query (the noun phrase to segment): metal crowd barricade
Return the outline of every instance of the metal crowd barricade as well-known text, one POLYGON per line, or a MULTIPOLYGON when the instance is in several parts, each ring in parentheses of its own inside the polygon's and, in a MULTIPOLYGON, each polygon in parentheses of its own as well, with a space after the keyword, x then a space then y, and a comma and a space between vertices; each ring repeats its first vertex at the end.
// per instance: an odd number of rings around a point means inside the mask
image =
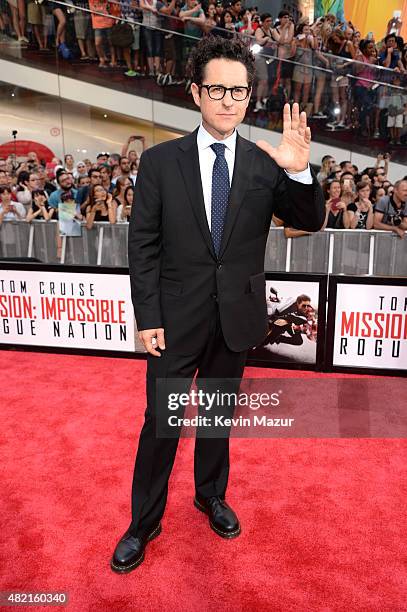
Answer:
MULTIPOLYGON (((371 275, 407 276, 407 239, 401 239, 392 232, 357 230, 328 230, 297 238, 285 238, 283 228, 274 228, 270 228, 265 255, 265 270, 270 272, 279 271, 309 273, 319 273, 371 275)), ((45 263, 55 263, 79 265, 97 265, 117 267, 128 267, 127 244, 128 224, 111 224, 104 222, 95 223, 93 228, 89 231, 83 223, 81 236, 75 237, 64 236, 58 239, 56 221, 34 221, 30 224, 23 221, 4 221, 0 228, 0 257, 35 257, 45 263), (61 249, 58 257, 58 245, 61 249)))
POLYGON ((0 254, 2 258, 13 257, 27 257, 30 244, 32 243, 32 233, 33 231, 28 224, 18 221, 4 221, 0 227, 0 254))

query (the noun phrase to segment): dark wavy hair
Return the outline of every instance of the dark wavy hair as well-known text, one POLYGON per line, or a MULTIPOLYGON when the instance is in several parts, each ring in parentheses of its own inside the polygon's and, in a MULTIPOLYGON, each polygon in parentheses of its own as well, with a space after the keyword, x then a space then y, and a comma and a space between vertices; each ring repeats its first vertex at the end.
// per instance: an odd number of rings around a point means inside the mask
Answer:
POLYGON ((192 50, 189 58, 188 67, 188 72, 194 83, 201 86, 204 76, 204 70, 206 65, 213 59, 226 59, 240 62, 246 67, 249 87, 253 84, 255 73, 254 56, 246 44, 238 39, 228 39, 218 36, 208 36, 202 38, 192 50))

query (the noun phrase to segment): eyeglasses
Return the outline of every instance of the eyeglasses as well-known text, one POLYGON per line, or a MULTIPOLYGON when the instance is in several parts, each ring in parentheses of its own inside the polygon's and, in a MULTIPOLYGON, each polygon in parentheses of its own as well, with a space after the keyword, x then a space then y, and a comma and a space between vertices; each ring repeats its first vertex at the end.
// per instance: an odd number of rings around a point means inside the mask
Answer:
POLYGON ((205 88, 207 91, 210 98, 214 100, 222 100, 224 97, 227 91, 230 91, 232 99, 236 101, 244 101, 248 96, 251 90, 251 87, 241 86, 237 86, 228 88, 222 85, 203 85, 205 84, 199 86, 200 89, 205 88))

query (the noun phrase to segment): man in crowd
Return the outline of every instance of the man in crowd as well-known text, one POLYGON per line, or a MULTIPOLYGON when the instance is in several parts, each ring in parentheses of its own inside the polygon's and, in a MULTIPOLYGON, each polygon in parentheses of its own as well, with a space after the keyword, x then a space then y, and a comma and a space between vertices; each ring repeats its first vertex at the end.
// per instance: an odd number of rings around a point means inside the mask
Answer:
POLYGON ((374 215, 374 229, 392 231, 399 237, 404 239, 407 228, 407 179, 397 180, 394 186, 393 194, 384 196, 376 203, 374 215))
POLYGON ((354 168, 353 165, 351 161, 342 161, 341 163, 340 161, 340 166, 343 174, 344 173, 348 172, 351 173, 353 176, 354 172, 354 168))
POLYGON ((40 165, 37 169, 37 173, 39 180, 39 189, 46 191, 49 197, 56 189, 56 186, 51 182, 48 180, 48 176, 44 167, 44 166, 40 165))
POLYGON ((242 4, 241 0, 232 0, 231 4, 229 9, 232 15, 233 23, 235 23, 239 22, 242 9, 242 4))
POLYGON ((89 192, 92 186, 98 185, 102 185, 102 178, 101 173, 99 169, 91 168, 88 173, 88 175, 90 180, 89 184, 82 187, 77 192, 75 201, 79 206, 83 215, 85 211, 86 201, 89 195, 89 192))
POLYGON ((97 165, 100 165, 104 163, 108 163, 109 157, 110 157, 109 154, 110 153, 102 152, 98 154, 96 158, 97 165))
POLYGON ((130 170, 131 168, 129 158, 126 156, 122 156, 119 163, 120 169, 120 175, 112 179, 112 185, 115 186, 118 178, 120 176, 124 178, 128 178, 132 181, 133 185, 134 185, 136 181, 134 176, 132 176, 130 170))
POLYGON ((64 170, 60 170, 57 174, 57 181, 58 187, 50 196, 48 201, 50 206, 57 209, 62 200, 61 201, 61 196, 71 191, 74 199, 77 195, 77 191, 74 187, 74 180, 72 174, 67 172, 64 170))

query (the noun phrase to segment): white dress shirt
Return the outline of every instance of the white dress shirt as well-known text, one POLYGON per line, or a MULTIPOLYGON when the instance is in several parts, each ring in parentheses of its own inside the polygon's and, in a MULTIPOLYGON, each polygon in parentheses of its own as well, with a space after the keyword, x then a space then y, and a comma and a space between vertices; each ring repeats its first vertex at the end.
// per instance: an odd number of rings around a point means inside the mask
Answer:
MULTIPOLYGON (((211 227, 211 205, 212 177, 213 165, 216 158, 216 154, 211 148, 212 143, 220 143, 225 145, 225 158, 228 166, 229 174, 229 181, 231 186, 235 160, 235 156, 237 133, 236 128, 231 135, 225 139, 220 141, 215 139, 203 126, 201 122, 197 135, 197 143, 199 158, 200 171, 203 193, 206 214, 209 228, 211 227)), ((286 172, 290 179, 295 180, 304 184, 312 184, 312 177, 309 166, 303 171, 295 174, 286 172)))

